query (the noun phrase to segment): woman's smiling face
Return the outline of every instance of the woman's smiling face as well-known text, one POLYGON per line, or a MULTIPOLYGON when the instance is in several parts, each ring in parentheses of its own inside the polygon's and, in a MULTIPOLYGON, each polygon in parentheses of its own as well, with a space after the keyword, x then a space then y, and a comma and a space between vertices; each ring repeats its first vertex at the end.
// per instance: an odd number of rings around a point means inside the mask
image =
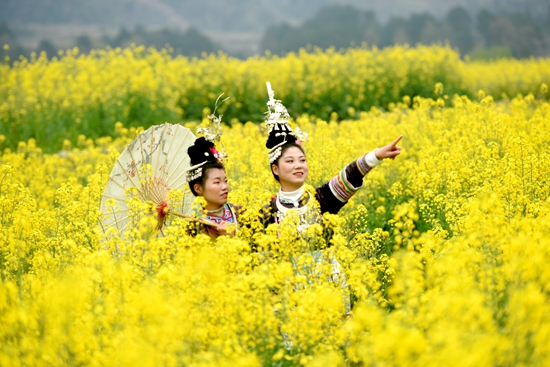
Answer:
POLYGON ((309 170, 305 154, 301 149, 295 146, 293 146, 283 151, 276 164, 272 164, 271 168, 276 175, 278 175, 282 191, 294 191, 300 188, 304 183, 307 178, 309 170))

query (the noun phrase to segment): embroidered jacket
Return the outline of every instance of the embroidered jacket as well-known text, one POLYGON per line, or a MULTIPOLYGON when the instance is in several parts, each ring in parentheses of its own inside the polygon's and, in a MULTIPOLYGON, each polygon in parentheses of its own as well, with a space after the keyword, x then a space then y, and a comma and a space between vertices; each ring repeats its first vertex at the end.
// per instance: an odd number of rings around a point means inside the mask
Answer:
MULTIPOLYGON (((312 223, 319 222, 323 213, 327 212, 335 215, 363 185, 363 178, 375 165, 378 161, 372 152, 345 166, 338 174, 315 190, 315 198, 319 204, 319 212, 317 216, 313 215, 303 216, 303 219, 312 223)), ((306 190, 297 207, 290 203, 282 201, 278 196, 273 197, 269 205, 264 210, 264 225, 266 226, 272 223, 277 223, 283 217, 286 210, 296 209, 299 210, 305 206, 314 207, 310 195, 306 190)))
MULTIPOLYGON (((242 208, 240 206, 236 206, 232 204, 227 203, 222 206, 223 210, 220 215, 216 215, 211 213, 206 213, 205 219, 211 222, 219 224, 224 221, 234 224, 238 227, 238 216, 242 208)), ((215 227, 206 225, 201 223, 197 223, 194 229, 190 233, 191 235, 195 235, 199 233, 208 234, 211 238, 216 238, 221 235, 215 227)))

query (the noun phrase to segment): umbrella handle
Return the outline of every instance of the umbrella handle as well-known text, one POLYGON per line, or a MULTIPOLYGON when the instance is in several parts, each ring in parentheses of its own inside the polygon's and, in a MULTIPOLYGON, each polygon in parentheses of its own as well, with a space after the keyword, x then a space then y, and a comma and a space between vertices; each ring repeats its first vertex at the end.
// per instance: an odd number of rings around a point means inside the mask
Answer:
POLYGON ((213 227, 217 227, 218 225, 219 224, 215 223, 202 219, 187 215, 180 213, 171 211, 173 212, 170 213, 177 216, 195 221, 197 221, 202 224, 213 227))

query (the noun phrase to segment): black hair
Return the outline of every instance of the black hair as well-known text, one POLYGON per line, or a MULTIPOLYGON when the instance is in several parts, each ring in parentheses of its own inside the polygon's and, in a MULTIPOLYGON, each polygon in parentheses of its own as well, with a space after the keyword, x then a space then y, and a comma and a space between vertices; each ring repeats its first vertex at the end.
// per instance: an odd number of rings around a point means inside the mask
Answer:
POLYGON ((202 175, 199 177, 193 180, 188 183, 190 191, 191 191, 194 196, 199 196, 196 192, 194 188, 194 184, 198 184, 202 187, 203 187, 208 177, 208 171, 212 169, 222 169, 225 173, 225 169, 224 166, 220 163, 216 161, 211 161, 202 166, 202 175))
POLYGON ((194 196, 199 196, 195 190, 193 185, 198 184, 202 187, 208 178, 208 170, 217 168, 225 170, 215 153, 217 153, 213 142, 212 142, 202 137, 196 139, 193 145, 188 148, 188 153, 190 160, 190 165, 195 166, 201 164, 202 173, 201 176, 193 180, 188 183, 190 189, 194 196))
POLYGON ((272 165, 276 165, 278 168, 280 159, 286 151, 287 150, 292 147, 296 147, 300 149, 303 154, 306 155, 305 151, 302 146, 298 144, 295 142, 290 142, 285 144, 281 147, 281 153, 279 157, 274 162, 270 164, 270 169, 274 177, 277 182, 280 182, 279 176, 274 173, 272 167, 272 165))

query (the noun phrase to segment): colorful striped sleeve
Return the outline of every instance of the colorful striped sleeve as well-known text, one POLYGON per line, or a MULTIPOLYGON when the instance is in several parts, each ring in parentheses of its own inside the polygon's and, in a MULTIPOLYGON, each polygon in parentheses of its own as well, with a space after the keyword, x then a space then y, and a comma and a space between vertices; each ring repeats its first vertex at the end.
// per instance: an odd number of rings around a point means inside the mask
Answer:
POLYGON ((373 149, 373 151, 356 160, 356 161, 349 164, 343 169, 333 178, 329 182, 329 186, 332 193, 339 201, 344 202, 348 201, 363 184, 363 177, 380 162, 376 157, 373 149))

